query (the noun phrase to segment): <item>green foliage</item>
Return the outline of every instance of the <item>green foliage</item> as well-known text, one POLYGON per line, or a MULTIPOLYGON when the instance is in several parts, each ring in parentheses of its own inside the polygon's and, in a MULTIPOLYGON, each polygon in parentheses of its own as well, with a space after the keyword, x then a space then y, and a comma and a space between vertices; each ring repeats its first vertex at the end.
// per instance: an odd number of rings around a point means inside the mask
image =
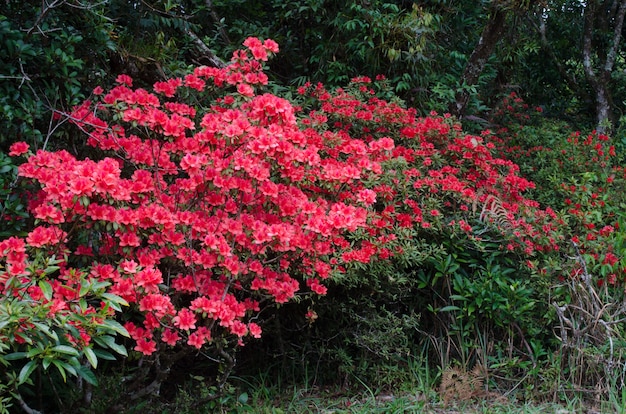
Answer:
POLYGON ((554 322, 547 318, 548 305, 543 299, 548 291, 548 284, 535 275, 515 256, 498 251, 497 246, 487 244, 480 250, 452 244, 448 245, 451 252, 444 261, 433 262, 434 273, 439 279, 432 289, 432 296, 438 298, 428 305, 430 324, 421 329, 434 335, 443 335, 443 339, 453 350, 445 352, 440 348, 433 349, 444 367, 457 360, 465 367, 470 367, 477 363, 489 367, 495 373, 513 361, 518 368, 517 372, 509 372, 507 378, 522 376, 524 368, 536 363, 537 352, 530 352, 529 343, 538 344, 542 347, 551 346, 544 328, 554 322))
POLYGON ((197 29, 199 25, 206 23, 207 19, 204 2, 193 1, 189 2, 155 1, 133 3, 123 0, 113 0, 109 4, 106 11, 106 16, 114 20, 116 33, 115 46, 117 53, 112 60, 112 71, 118 73, 126 73, 141 82, 146 86, 151 86, 155 82, 161 80, 167 75, 178 74, 186 70, 190 63, 190 56, 191 43, 184 34, 189 29, 197 29), (195 15, 193 20, 185 14, 187 8, 195 15))
MULTIPOLYGON (((587 134, 572 132, 570 127, 561 122, 524 114, 528 111, 519 97, 513 97, 496 118, 509 123, 498 131, 503 140, 494 139, 501 151, 516 160, 538 186, 534 191, 537 199, 553 207, 561 221, 565 224, 562 228, 568 242, 562 246, 560 255, 548 255, 541 271, 553 280, 549 295, 552 305, 551 313, 557 324, 555 331, 560 346, 558 355, 540 359, 530 372, 548 377, 553 386, 547 387, 536 381, 526 382, 526 388, 536 395, 559 395, 563 398, 571 398, 575 390, 594 386, 595 398, 614 401, 620 397, 623 386, 622 382, 624 357, 618 350, 624 340, 623 319, 624 315, 623 302, 626 261, 624 257, 626 233, 624 215, 626 180, 622 157, 610 137, 594 132, 587 134)), ((583 400, 590 397, 582 394, 583 400)))
MULTIPOLYGON (((272 62, 271 67, 275 77, 289 84, 302 85, 307 81, 322 82, 331 86, 346 84, 351 78, 363 75, 373 77, 384 73, 390 80, 395 92, 427 112, 430 99, 427 91, 436 77, 433 68, 439 58, 434 55, 434 37, 440 26, 440 16, 417 5, 407 8, 395 2, 376 1, 365 3, 353 1, 345 2, 312 0, 308 1, 241 2, 246 8, 246 15, 241 15, 231 1, 214 1, 215 12, 227 23, 224 29, 232 43, 226 45, 224 55, 248 36, 264 35, 275 39, 281 46, 281 54, 272 62)), ((219 48, 223 38, 216 29, 211 44, 219 48)))
POLYGON ((52 3, 20 2, 11 0, 7 3, 0 16, 0 62, 0 148, 8 148, 8 144, 17 141, 27 141, 36 148, 42 146, 57 127, 53 114, 54 109, 68 108, 79 103, 87 94, 86 89, 103 79, 106 72, 105 58, 107 51, 114 47, 110 39, 111 24, 103 15, 101 3, 84 2, 80 7, 73 7, 65 2, 52 3))
POLYGON ((26 229, 27 219, 29 215, 26 211, 25 200, 24 201, 25 191, 24 184, 18 181, 17 174, 17 167, 12 159, 0 151, 0 238, 7 238, 14 235, 23 235, 26 229))
POLYGON ((40 382, 37 386, 32 377, 43 375, 66 383, 72 377, 79 378, 89 384, 98 385, 92 369, 97 368, 100 360, 115 360, 114 353, 126 356, 126 349, 115 341, 117 335, 129 336, 126 330, 115 320, 107 319, 110 309, 117 309, 126 302, 119 297, 106 293, 107 283, 98 282, 78 272, 72 275, 80 278, 79 289, 74 292, 69 306, 76 308, 71 312, 59 312, 60 300, 53 298, 54 291, 60 287, 60 283, 51 283, 44 277, 59 271, 59 261, 40 250, 30 263, 28 272, 43 276, 38 279, 12 277, 7 280, 5 272, 0 272, 0 277, 6 280, 0 304, 0 336, 2 343, 0 350, 1 375, 6 379, 5 394, 0 393, 1 399, 13 397, 23 399, 24 390, 34 387, 36 392, 42 393, 40 382), (88 303, 102 302, 103 306, 99 312, 88 312, 88 303), (14 290, 28 293, 18 297, 13 294, 14 290))
MULTIPOLYGON (((482 240, 474 240, 434 219, 432 229, 393 228, 398 239, 387 243, 402 252, 390 263, 379 261, 354 265, 330 285, 328 297, 277 310, 269 319, 276 322, 258 348, 244 350, 242 361, 279 361, 280 373, 311 375, 320 383, 343 382, 377 388, 406 379, 407 359, 426 350, 429 374, 455 360, 469 367, 475 362, 487 363, 496 374, 517 381, 525 374, 534 379, 521 383, 530 394, 550 395, 571 383, 578 357, 607 361, 608 343, 580 338, 581 354, 549 355, 556 347, 549 328, 558 320, 549 300, 568 305, 576 293, 565 283, 551 287, 542 267, 557 277, 581 276, 583 262, 595 282, 601 281, 605 304, 621 301, 625 248, 624 175, 616 158, 602 165, 595 146, 571 134, 572 125, 542 117, 514 95, 500 101, 501 93, 521 89, 529 102, 541 105, 542 111, 584 123, 592 110, 584 81, 579 89, 567 84, 557 66, 544 64, 551 56, 528 21, 539 22, 549 12, 547 39, 555 55, 574 79, 585 78, 578 58, 582 26, 583 3, 572 1, 549 2, 549 11, 510 16, 510 29, 476 85, 460 85, 458 80, 481 32, 490 2, 425 1, 409 6, 409 2, 265 1, 143 1, 82 2, 84 9, 62 2, 48 9, 36 2, 9 1, 0 16, 0 146, 6 150, 11 142, 24 139, 35 146, 73 147, 72 134, 57 125, 50 108, 68 108, 87 95, 92 86, 119 72, 130 73, 145 85, 200 61, 185 33, 190 28, 220 56, 226 56, 249 35, 275 38, 283 51, 271 64, 275 81, 301 86, 309 80, 341 85, 358 75, 385 74, 390 81, 378 95, 392 100, 397 95, 424 114, 434 110, 444 113, 459 90, 470 89, 472 114, 483 115, 492 107, 490 122, 498 128, 482 136, 496 144, 504 158, 516 160, 523 175, 537 184, 528 194, 543 205, 552 207, 570 228, 563 233, 576 239, 582 261, 564 259, 577 255, 573 246, 564 246, 561 254, 535 256, 528 264, 520 254, 503 250, 506 240, 476 213, 448 210, 446 220, 466 219, 482 232, 482 240)), ((122 349, 109 330, 94 336, 94 343, 107 352, 86 348, 71 352, 59 332, 69 329, 67 321, 50 319, 21 303, 8 301, 0 307, 4 315, 25 315, 49 330, 36 329, 33 344, 0 343, 1 355, 12 354, 3 372, 13 372, 13 382, 0 385, 0 396, 26 378, 42 372, 62 381, 69 373, 93 380, 84 369, 122 349)), ((1 238, 23 233, 27 222, 22 184, 15 181, 16 164, 0 151, 1 238)), ((410 188, 401 191, 435 210, 460 205, 459 200, 412 192, 410 188)), ((247 409, 249 404, 237 393, 206 404, 211 409, 247 409)), ((213 390, 196 381, 180 398, 209 397, 213 390)), ((617 103, 624 101, 623 72, 620 68, 611 76, 617 103)), ((408 165, 396 159, 385 167, 403 172, 408 165)), ((604 374, 598 366, 586 365, 597 379, 604 374)), ((384 176, 383 183, 394 187, 397 176, 384 176)), ((603 142, 600 149, 608 154, 611 144, 603 142)), ((355 233, 355 245, 368 237, 355 233)), ((191 400, 178 405, 191 411, 191 400)), ((439 167, 443 161, 433 156, 433 163, 439 167)), ((598 44, 607 42, 599 31, 598 44)), ((477 118, 480 130, 487 121, 477 118)))

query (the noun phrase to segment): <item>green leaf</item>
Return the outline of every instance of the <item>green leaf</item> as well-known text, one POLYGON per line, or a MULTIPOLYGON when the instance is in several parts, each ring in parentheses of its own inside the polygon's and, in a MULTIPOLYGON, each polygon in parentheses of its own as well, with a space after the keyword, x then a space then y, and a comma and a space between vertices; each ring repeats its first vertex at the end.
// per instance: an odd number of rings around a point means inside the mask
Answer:
POLYGON ((47 266, 45 270, 44 268, 44 274, 47 275, 55 272, 61 268, 58 266, 47 266))
POLYGON ((98 364, 98 359, 92 348, 88 347, 90 348, 84 348, 83 353, 84 351, 85 356, 93 368, 96 369, 98 364))
POLYGON ((114 355, 109 352, 105 350, 99 349, 93 349, 94 354, 96 355, 98 359, 104 360, 115 361, 116 359, 114 355))
MULTIPOLYGON (((36 356, 39 355, 44 352, 44 351, 45 350, 40 347, 35 347, 37 348, 32 348, 28 351, 26 356, 30 359, 31 359, 36 356)), ((41 346, 43 346, 42 344, 41 346)))
POLYGON ((61 361, 55 360, 53 360, 52 363, 54 364, 61 375, 63 379, 64 382, 67 382, 67 377, 66 370, 67 364, 61 361))
POLYGON ((50 283, 44 280, 40 280, 38 284, 45 298, 49 301, 52 299, 53 291, 52 287, 51 287, 50 283))
POLYGON ((30 376, 37 366, 37 361, 33 360, 34 361, 29 361, 21 370, 18 376, 18 385, 20 385, 24 383, 28 380, 30 376))
POLYGON ((22 359, 27 357, 27 353, 25 352, 16 352, 8 354, 2 358, 9 361, 14 360, 22 359))
POLYGON ((83 366, 76 370, 78 375, 91 385, 97 386, 98 382, 96 377, 92 370, 87 367, 83 366))
POLYGON ((446 306, 440 309, 439 311, 441 312, 445 312, 461 310, 461 308, 457 306, 449 305, 451 306, 446 306))
POLYGON ((121 355, 126 356, 128 355, 125 347, 121 345, 116 343, 114 337, 107 335, 102 336, 93 338, 95 342, 104 347, 109 348, 115 352, 121 355))
POLYGON ((101 298, 105 299, 111 302, 119 304, 125 306, 129 306, 129 304, 126 300, 121 297, 120 296, 109 293, 102 293, 101 298))
POLYGON ((58 336, 55 331, 50 330, 50 327, 40 322, 30 322, 39 330, 44 333, 53 340, 58 341, 58 336))
POLYGON ((121 324, 116 321, 110 320, 105 320, 102 325, 116 332, 121 335, 126 337, 130 337, 129 333, 128 332, 121 324))
POLYGON ((50 349, 55 352, 56 352, 73 356, 77 356, 80 354, 79 353, 76 349, 66 345, 59 345, 52 348, 50 349))
POLYGON ((81 284, 81 286, 79 292, 79 296, 81 297, 85 296, 90 292, 91 286, 88 282, 84 281, 81 284))

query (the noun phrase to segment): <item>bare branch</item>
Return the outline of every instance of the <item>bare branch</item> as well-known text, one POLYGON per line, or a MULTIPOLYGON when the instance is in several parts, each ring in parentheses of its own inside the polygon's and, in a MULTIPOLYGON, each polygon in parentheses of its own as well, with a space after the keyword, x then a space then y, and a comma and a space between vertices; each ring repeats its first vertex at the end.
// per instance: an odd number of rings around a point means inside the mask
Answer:
POLYGON ((608 53, 604 67, 604 71, 608 73, 612 71, 617 55, 617 53, 621 39, 622 30, 624 19, 626 12, 626 0, 622 0, 616 17, 613 37, 613 41, 610 49, 608 53))
POLYGON ((65 3, 66 0, 55 0, 51 3, 48 4, 46 0, 42 0, 42 10, 37 19, 31 28, 27 30, 27 36, 30 36, 36 29, 40 32, 43 33, 39 27, 39 25, 43 20, 48 13, 53 9, 65 3))
POLYGON ((225 62, 215 55, 215 53, 199 38, 197 34, 188 27, 185 30, 185 34, 191 38, 196 46, 203 55, 208 59, 212 66, 219 68, 223 68, 227 66, 225 62))
POLYGON ((232 43, 227 34, 222 23, 222 20, 216 12, 213 6, 212 0, 205 0, 205 3, 214 22, 217 27, 221 38, 227 45, 232 43))

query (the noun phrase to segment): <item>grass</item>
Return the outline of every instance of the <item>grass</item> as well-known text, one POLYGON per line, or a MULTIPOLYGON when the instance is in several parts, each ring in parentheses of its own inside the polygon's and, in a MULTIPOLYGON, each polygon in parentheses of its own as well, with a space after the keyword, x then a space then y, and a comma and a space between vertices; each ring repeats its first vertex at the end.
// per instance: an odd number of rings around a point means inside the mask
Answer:
MULTIPOLYGON (((305 376, 298 381, 293 377, 280 377, 269 371, 248 374, 244 376, 231 376, 223 397, 208 399, 215 391, 209 378, 191 374, 184 380, 176 385, 172 383, 164 384, 167 391, 158 396, 134 402, 124 401, 124 407, 115 410, 121 414, 210 414, 214 413, 227 414, 245 413, 264 414, 364 414, 391 413, 459 414, 552 413, 558 414, 573 413, 626 413, 626 391, 622 392, 617 380, 612 388, 616 391, 607 397, 606 401, 590 402, 589 398, 573 393, 561 393, 559 403, 531 403, 522 400, 524 392, 479 392, 462 400, 455 398, 444 398, 442 385, 446 378, 446 374, 429 368, 425 358, 417 358, 387 374, 376 384, 353 375, 348 384, 321 387, 313 378, 305 376), (387 383, 393 376, 394 371, 398 382, 387 383)), ((109 372, 100 376, 101 386, 95 389, 93 405, 80 413, 105 414, 111 413, 112 397, 123 394, 122 372, 109 372)))
POLYGON ((291 413, 312 414, 316 413, 333 414, 420 413, 432 414, 481 413, 487 414, 506 413, 556 413, 563 414, 567 413, 586 412, 582 407, 577 407, 575 403, 567 406, 552 404, 544 404, 538 405, 513 401, 505 401, 485 400, 454 404, 446 406, 435 400, 429 400, 421 393, 395 395, 391 393, 383 393, 372 395, 370 391, 362 391, 358 393, 351 393, 345 390, 341 393, 315 389, 310 390, 294 388, 291 393, 281 392, 275 389, 262 388, 252 391, 250 399, 245 405, 230 408, 222 412, 253 412, 261 414, 276 414, 291 413))
MULTIPOLYGON (((350 387, 321 387, 307 383, 294 383, 284 379, 277 379, 266 373, 243 377, 231 377, 226 394, 218 399, 206 400, 207 396, 213 392, 206 379, 198 376, 191 376, 183 383, 177 386, 174 394, 167 398, 160 396, 133 402, 115 411, 121 414, 235 414, 239 413, 272 414, 391 414, 399 413, 460 414, 553 413, 557 414, 576 413, 625 413, 626 392, 617 394, 597 407, 584 402, 582 398, 573 397, 563 400, 560 404, 548 403, 539 404, 517 401, 514 396, 492 393, 480 399, 476 398, 463 401, 450 401, 446 406, 434 381, 441 375, 432 375, 381 389, 376 389, 364 382, 354 381, 350 387)), ((101 386, 95 392, 93 404, 81 413, 106 414, 111 412, 111 396, 122 391, 120 378, 112 375, 101 378, 101 386)), ((415 363, 414 374, 422 372, 423 365, 415 363)))

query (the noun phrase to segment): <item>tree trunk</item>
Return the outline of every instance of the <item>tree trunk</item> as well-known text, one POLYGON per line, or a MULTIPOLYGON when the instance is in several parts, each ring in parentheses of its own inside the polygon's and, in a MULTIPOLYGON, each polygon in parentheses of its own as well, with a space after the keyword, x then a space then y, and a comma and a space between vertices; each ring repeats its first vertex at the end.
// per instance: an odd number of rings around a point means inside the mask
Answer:
POLYGON ((450 113, 460 118, 464 115, 470 96, 469 92, 466 88, 476 84, 486 65, 488 59, 492 54, 495 47, 505 31, 506 11, 498 7, 492 7, 489 19, 482 31, 479 41, 469 58, 460 81, 462 89, 456 93, 455 101, 449 109, 450 113))
POLYGON ((589 2, 585 8, 584 17, 583 50, 583 66, 586 77, 594 93, 597 131, 602 133, 611 131, 614 121, 612 95, 610 91, 610 85, 611 75, 618 52, 626 8, 626 0, 615 0, 609 9, 609 16, 602 15, 608 10, 598 0, 589 2), (613 36, 609 45, 608 50, 594 51, 593 37, 596 21, 613 22, 613 36), (602 66, 596 69, 594 65, 594 57, 599 61, 604 56, 604 62, 597 63, 602 66))

